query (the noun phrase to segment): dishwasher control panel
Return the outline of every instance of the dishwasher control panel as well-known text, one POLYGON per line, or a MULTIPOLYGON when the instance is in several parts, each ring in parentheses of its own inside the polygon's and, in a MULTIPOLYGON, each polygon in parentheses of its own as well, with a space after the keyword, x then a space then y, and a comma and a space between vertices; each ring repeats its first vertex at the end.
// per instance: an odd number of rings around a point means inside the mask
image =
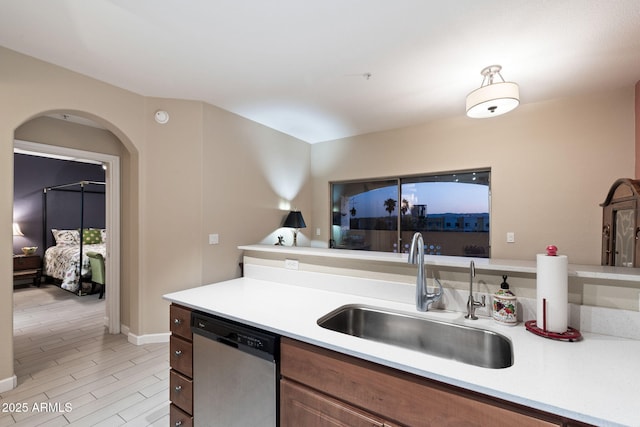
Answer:
POLYGON ((237 339, 239 343, 243 343, 249 347, 253 347, 257 349, 262 349, 265 347, 263 341, 259 338, 252 336, 245 335, 241 334, 237 334, 237 339))
POLYGON ((192 311, 192 318, 191 327, 193 333, 204 336, 208 338, 231 346, 264 359, 271 360, 277 360, 278 344, 278 336, 269 332, 265 331, 230 320, 197 311, 192 311))

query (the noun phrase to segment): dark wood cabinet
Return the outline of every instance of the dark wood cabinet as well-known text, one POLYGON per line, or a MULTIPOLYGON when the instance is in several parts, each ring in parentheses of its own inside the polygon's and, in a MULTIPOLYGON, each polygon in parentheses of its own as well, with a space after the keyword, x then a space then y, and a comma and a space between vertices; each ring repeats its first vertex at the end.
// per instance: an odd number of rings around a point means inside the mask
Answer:
POLYGON ((193 346, 192 342, 174 336, 170 336, 170 366, 175 370, 192 379, 193 371, 193 365, 192 361, 193 357, 193 346))
POLYGON ((170 373, 170 399, 173 404, 179 407, 187 413, 192 414, 193 412, 193 379, 180 374, 173 369, 170 373))
POLYGON ((417 426, 462 425, 467 426, 506 425, 529 426, 565 426, 570 421, 544 412, 406 373, 359 359, 282 337, 281 346, 281 360, 280 405, 282 426, 398 426, 402 425, 417 426))
POLYGON ((355 427, 390 427, 393 425, 386 422, 382 419, 351 406, 345 403, 314 391, 307 387, 283 379, 280 384, 281 400, 282 415, 280 426, 285 427, 313 426, 340 427, 346 426, 355 427))
POLYGON ((170 422, 169 427, 193 427, 193 419, 192 415, 185 412, 181 410, 176 406, 172 404, 170 407, 170 422))
POLYGON ((616 181, 610 189, 605 200, 601 205, 603 209, 602 232, 602 241, 601 264, 609 266, 640 267, 640 180, 635 180, 623 178, 616 181))
POLYGON ((41 257, 38 255, 14 255, 13 260, 13 275, 14 283, 18 280, 32 280, 33 285, 40 286, 41 278, 41 257))
POLYGON ((193 377, 192 336, 190 324, 191 316, 191 310, 173 303, 170 307, 170 329, 172 334, 170 338, 170 386, 169 390, 171 403, 170 410, 170 426, 193 426, 193 377))

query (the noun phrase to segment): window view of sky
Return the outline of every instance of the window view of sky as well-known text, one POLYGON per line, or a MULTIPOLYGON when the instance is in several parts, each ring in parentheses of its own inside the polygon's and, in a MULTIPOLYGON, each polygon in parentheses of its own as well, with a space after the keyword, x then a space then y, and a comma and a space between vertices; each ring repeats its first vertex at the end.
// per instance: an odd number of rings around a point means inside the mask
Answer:
MULTIPOLYGON (((403 184, 402 189, 402 199, 409 201, 409 209, 414 205, 427 205, 427 214, 456 213, 489 213, 489 189, 487 185, 453 182, 420 182, 422 183, 403 184)), ((389 216, 389 212, 385 208, 384 201, 390 198, 396 200, 396 209, 392 212, 393 216, 398 214, 400 207, 395 186, 389 186, 351 196, 349 209, 355 208, 357 218, 389 216)))

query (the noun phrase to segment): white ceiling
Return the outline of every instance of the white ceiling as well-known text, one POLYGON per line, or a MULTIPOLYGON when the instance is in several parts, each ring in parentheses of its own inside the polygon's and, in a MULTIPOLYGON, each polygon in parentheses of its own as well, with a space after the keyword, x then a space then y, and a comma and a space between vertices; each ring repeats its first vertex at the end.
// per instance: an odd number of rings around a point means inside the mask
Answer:
POLYGON ((0 45, 147 96, 202 100, 311 143, 415 124, 444 117, 464 115, 466 95, 481 85, 481 68, 500 63, 504 79, 519 83, 522 104, 633 85, 640 80, 640 0, 207 0, 0 0, 0 45))

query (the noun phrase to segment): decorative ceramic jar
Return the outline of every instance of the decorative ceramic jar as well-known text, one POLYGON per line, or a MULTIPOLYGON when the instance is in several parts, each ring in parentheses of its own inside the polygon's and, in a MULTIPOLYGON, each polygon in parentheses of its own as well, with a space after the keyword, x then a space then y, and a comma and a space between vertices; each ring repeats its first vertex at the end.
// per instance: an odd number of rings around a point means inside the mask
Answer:
POLYGON ((507 276, 503 274, 503 282, 501 285, 501 289, 493 295, 493 308, 492 313, 493 319, 499 323, 512 326, 517 324, 517 299, 513 292, 509 288, 509 284, 506 282, 507 276))

